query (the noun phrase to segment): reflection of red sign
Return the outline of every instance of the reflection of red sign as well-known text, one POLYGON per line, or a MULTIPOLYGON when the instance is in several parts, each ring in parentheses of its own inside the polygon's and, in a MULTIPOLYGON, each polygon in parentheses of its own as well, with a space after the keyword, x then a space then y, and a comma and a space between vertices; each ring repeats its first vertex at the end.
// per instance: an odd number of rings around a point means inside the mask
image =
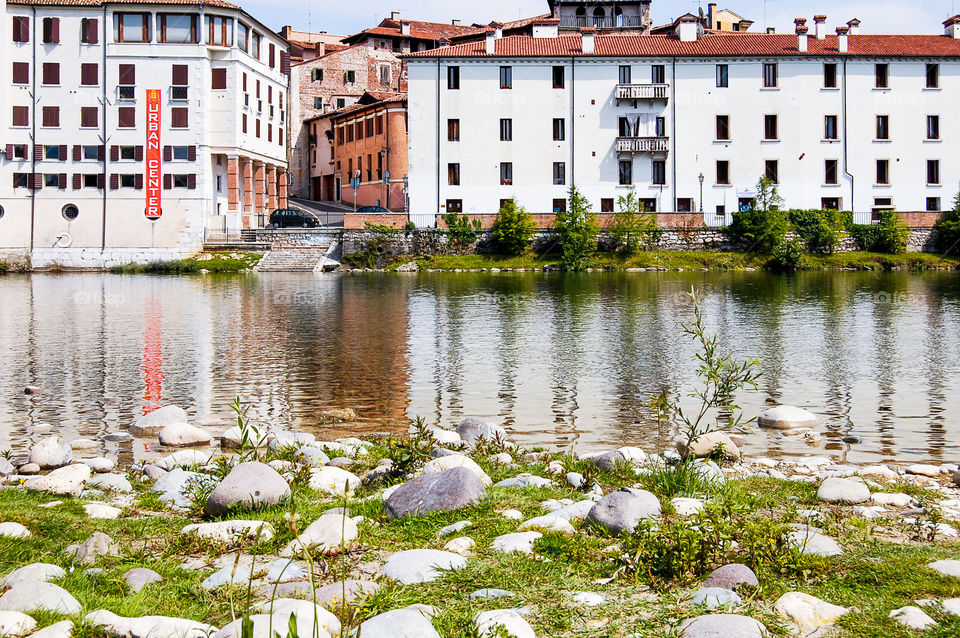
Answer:
POLYGON ((163 366, 162 312, 159 304, 155 299, 151 299, 146 303, 145 314, 143 358, 142 368, 145 388, 143 413, 146 414, 162 406, 164 377, 163 366))
POLYGON ((161 149, 160 145, 161 135, 161 91, 157 89, 147 89, 146 94, 146 121, 147 125, 146 140, 146 205, 145 214, 148 219, 159 219, 162 213, 161 202, 161 149))

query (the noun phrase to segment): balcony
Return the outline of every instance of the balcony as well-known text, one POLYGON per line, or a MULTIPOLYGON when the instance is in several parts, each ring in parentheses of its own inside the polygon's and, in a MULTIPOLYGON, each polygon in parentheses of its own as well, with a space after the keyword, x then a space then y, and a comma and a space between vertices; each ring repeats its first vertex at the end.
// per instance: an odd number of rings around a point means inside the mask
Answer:
POLYGON ((669 96, 669 91, 670 85, 665 83, 652 84, 618 84, 616 88, 616 98, 618 101, 623 100, 639 100, 643 99, 654 100, 658 99, 667 100, 669 96))
POLYGON ((560 16, 560 28, 576 29, 590 27, 602 30, 613 29, 639 29, 645 27, 641 16, 625 16, 560 16))
POLYGON ((617 137, 616 148, 617 152, 632 153, 666 153, 669 149, 669 137, 617 137))

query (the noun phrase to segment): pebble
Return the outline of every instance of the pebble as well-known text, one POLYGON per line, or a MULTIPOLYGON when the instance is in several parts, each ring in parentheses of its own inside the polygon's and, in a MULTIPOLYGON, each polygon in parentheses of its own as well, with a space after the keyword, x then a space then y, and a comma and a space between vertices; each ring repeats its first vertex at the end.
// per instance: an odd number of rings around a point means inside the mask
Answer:
POLYGON ((437 533, 438 537, 444 537, 461 531, 473 525, 472 521, 463 520, 441 528, 437 533))
POLYGON ((712 610, 720 607, 741 605, 742 600, 738 594, 733 590, 719 587, 703 587, 693 592, 691 596, 691 603, 695 605, 701 605, 712 610))
POLYGON ((173 405, 169 405, 158 408, 139 418, 130 428, 130 433, 135 436, 154 435, 168 425, 176 423, 185 423, 188 419, 186 412, 180 407, 173 405))
POLYGON ((550 514, 542 516, 536 517, 523 522, 518 528, 519 530, 534 529, 539 529, 547 531, 555 531, 568 534, 574 534, 576 530, 567 519, 556 514, 550 514))
POLYGON ((416 549, 397 552, 390 556, 383 565, 382 575, 406 585, 431 582, 441 577, 444 571, 461 569, 466 566, 467 559, 455 553, 437 550, 423 549, 416 549))
POLYGON ((29 638, 71 638, 74 627, 74 623, 68 620, 64 620, 53 624, 31 634, 29 638))
POLYGON ((960 578, 960 560, 940 560, 928 564, 929 568, 934 570, 945 576, 950 576, 960 578))
POLYGON ((27 613, 44 610, 69 615, 78 614, 81 610, 81 605, 69 592, 55 584, 37 581, 25 581, 16 584, 0 597, 0 611, 16 611, 27 613))
POLYGON ((759 621, 746 616, 730 614, 710 614, 690 619, 682 624, 680 635, 684 638, 763 638, 768 634, 765 628, 759 621))
POLYGON ((266 578, 269 583, 283 583, 307 579, 309 576, 308 565, 301 561, 297 561, 290 558, 280 558, 268 564, 266 578))
POLYGON ((711 457, 719 450, 725 460, 736 461, 740 459, 741 454, 735 443, 723 431, 714 431, 701 434, 689 444, 685 438, 678 439, 676 443, 678 451, 682 456, 700 458, 711 457))
POLYGON ((4 522, 0 524, 0 537, 14 538, 19 539, 31 537, 31 532, 22 524, 15 522, 4 522))
POLYGON ((495 464, 503 466, 513 464, 513 457, 507 452, 503 452, 495 455, 490 458, 490 461, 495 464))
POLYGON ((607 602, 605 597, 599 594, 592 592, 574 592, 571 597, 574 603, 587 607, 594 607, 602 605, 607 602))
POLYGON ((251 573, 250 566, 246 566, 242 564, 228 564, 208 576, 201 582, 201 586, 205 589, 212 590, 225 585, 235 585, 247 583, 250 579, 251 573))
POLYGON ((523 514, 521 511, 514 509, 507 509, 500 512, 501 516, 509 520, 523 520, 523 514))
POLYGON ((119 547, 110 537, 103 533, 99 532, 94 532, 83 544, 66 548, 64 551, 69 554, 73 554, 76 560, 82 564, 94 564, 99 556, 118 556, 120 553, 119 547))
POLYGON ((719 567, 712 572, 703 583, 703 588, 719 588, 735 590, 742 586, 758 587, 759 583, 755 573, 747 565, 733 563, 719 567))
POLYGON ((19 467, 18 472, 22 475, 34 475, 38 474, 41 470, 40 465, 33 463, 27 463, 19 467))
POLYGON ((335 495, 343 495, 351 492, 361 486, 361 481, 359 477, 348 471, 341 468, 325 466, 311 470, 311 474, 309 484, 310 488, 323 493, 335 495))
POLYGON ((795 531, 789 533, 787 537, 787 542, 791 545, 800 549, 803 554, 822 556, 834 556, 842 554, 843 552, 836 540, 816 532, 810 531, 795 531))
POLYGON ((304 550, 318 550, 324 553, 332 553, 349 547, 359 537, 359 530, 357 524, 348 514, 328 511, 313 522, 280 552, 280 557, 290 557, 302 554, 304 550))
POLYGON ((63 578, 66 574, 65 570, 59 566, 47 563, 32 563, 15 570, 0 580, 0 589, 4 589, 23 582, 47 582, 63 578))
POLYGON ((339 607, 345 602, 349 604, 362 602, 366 597, 374 594, 381 588, 377 582, 362 580, 347 580, 326 585, 315 590, 315 596, 317 603, 331 609, 339 607), (346 597, 344 602, 344 593, 346 597))
POLYGON ((774 605, 774 612, 787 619, 804 633, 832 624, 839 618, 850 611, 850 609, 832 604, 810 595, 800 592, 789 592, 782 595, 774 605))
POLYGON ((914 606, 906 606, 890 612, 889 617, 901 625, 912 629, 925 630, 938 624, 925 612, 918 607, 914 606))
POLYGON ((579 489, 585 485, 586 481, 585 477, 581 473, 575 472, 568 472, 565 477, 567 484, 575 489, 579 489))
POLYGON ((432 438, 440 445, 449 445, 453 446, 460 445, 464 442, 456 431, 446 430, 436 428, 432 428, 430 431, 432 438))
POLYGON ((87 623, 100 628, 106 633, 117 638, 208 638, 219 630, 216 627, 186 619, 163 616, 149 616, 128 618, 119 616, 106 610, 97 610, 86 615, 84 619, 87 623))
POLYGON ((935 478, 940 476, 941 472, 940 468, 937 466, 926 464, 912 464, 905 469, 908 474, 918 475, 935 478))
POLYGON ((704 507, 704 503, 701 499, 676 497, 678 498, 672 498, 671 503, 677 515, 682 516, 692 516, 700 513, 704 507))
POLYGON ((259 509, 284 503, 290 498, 291 492, 287 483, 277 471, 264 463, 254 462, 246 462, 234 466, 228 474, 209 495, 204 510, 210 516, 220 516, 232 509, 259 509))
POLYGON ((527 487, 548 488, 553 486, 553 482, 549 479, 524 473, 518 476, 506 479, 499 482, 494 485, 495 487, 506 488, 510 487, 523 488, 527 487))
POLYGON ((97 503, 83 505, 83 509, 88 517, 94 519, 117 519, 122 515, 123 511, 122 509, 104 504, 97 503))
POLYGON ((491 549, 504 553, 511 553, 516 552, 529 555, 533 553, 533 546, 536 541, 544 535, 541 532, 531 531, 507 534, 496 537, 491 544, 491 549))
POLYGON ((169 471, 179 467, 205 466, 213 459, 211 454, 192 449, 184 449, 173 453, 157 461, 156 465, 162 469, 169 471))
POLYGON ((128 442, 134 439, 134 436, 127 432, 116 432, 114 433, 108 433, 102 437, 104 441, 111 442, 128 442))
POLYGON ((901 493, 875 493, 871 495, 871 500, 878 505, 886 505, 900 507, 909 507, 913 502, 913 497, 907 494, 901 493))
POLYGON ((311 467, 322 467, 330 463, 330 458, 325 452, 318 447, 311 445, 306 445, 299 448, 294 455, 294 459, 298 462, 311 467))
POLYGON ((515 609, 497 609, 478 613, 475 617, 473 623, 479 635, 484 638, 499 636, 505 632, 510 638, 536 638, 536 634, 529 624, 515 609))
POLYGON ((41 469, 55 469, 69 464, 72 460, 72 451, 70 446, 62 441, 60 437, 56 436, 43 438, 31 448, 29 462, 40 466, 41 469))
POLYGON ((458 537, 447 542, 443 548, 446 551, 452 552, 466 557, 471 555, 471 551, 476 545, 475 541, 469 537, 458 537))
POLYGON ((617 536, 625 532, 633 533, 641 520, 651 519, 661 516, 661 507, 658 498, 648 491, 631 488, 622 488, 604 497, 594 505, 587 516, 587 521, 603 528, 613 536, 617 536))
POLYGON ((190 524, 182 528, 181 535, 187 535, 192 534, 202 538, 232 545, 248 540, 259 542, 265 542, 271 540, 276 533, 271 523, 255 520, 242 520, 236 519, 226 521, 194 524, 190 524))
POLYGON ((492 588, 483 588, 475 591, 468 595, 468 599, 492 599, 508 597, 515 597, 514 593, 508 590, 492 588))
POLYGON ((363 622, 359 628, 359 636, 366 638, 441 638, 428 618, 419 610, 406 608, 388 611, 373 617, 363 622))
POLYGON ((131 493, 133 489, 132 485, 126 477, 120 474, 108 474, 100 474, 92 476, 87 482, 87 487, 94 487, 119 493, 131 493))
POLYGON ((148 585, 162 581, 163 577, 153 570, 146 568, 134 568, 124 573, 122 577, 129 588, 134 592, 138 592, 148 585))
POLYGON ((19 611, 0 611, 0 636, 16 637, 25 635, 33 631, 37 624, 35 620, 29 616, 19 611))
POLYGON ((188 471, 178 467, 171 470, 158 478, 150 491, 159 494, 159 499, 175 509, 180 510, 187 510, 191 505, 191 501, 186 495, 186 491, 192 482, 204 480, 213 481, 212 477, 194 472, 188 471))
POLYGON ((844 504, 857 504, 868 500, 872 497, 868 486, 860 480, 843 478, 827 478, 821 484, 817 492, 817 498, 824 502, 844 504))
POLYGON ((506 440, 507 434, 504 428, 470 417, 462 420, 458 425, 457 432, 462 441, 472 446, 481 440, 485 440, 489 442, 506 440))
POLYGON ((168 424, 159 431, 158 438, 161 445, 172 447, 185 447, 209 444, 212 437, 208 431, 189 424, 184 422, 168 424))
POLYGON ((456 467, 462 467, 474 473, 480 480, 484 487, 492 486, 492 481, 479 465, 470 458, 462 454, 454 454, 434 459, 424 464, 421 470, 421 474, 440 473, 456 467))
POLYGON ((69 441, 68 444, 72 450, 84 450, 97 448, 99 444, 95 441, 91 439, 84 438, 80 438, 69 441))

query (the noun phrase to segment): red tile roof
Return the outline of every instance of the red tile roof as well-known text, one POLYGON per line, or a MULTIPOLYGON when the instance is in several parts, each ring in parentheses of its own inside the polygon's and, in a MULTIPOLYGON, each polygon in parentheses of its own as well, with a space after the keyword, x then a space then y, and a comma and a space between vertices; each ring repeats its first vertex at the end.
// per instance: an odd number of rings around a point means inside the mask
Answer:
POLYGON ((8 4, 47 6, 93 6, 98 7, 107 4, 155 4, 209 6, 234 9, 241 9, 238 5, 233 4, 220 0, 6 0, 8 4))
POLYGON ((444 38, 452 38, 482 31, 473 25, 455 25, 451 24, 410 20, 398 20, 384 19, 378 26, 368 29, 344 39, 348 43, 360 40, 365 35, 393 37, 407 37, 420 40, 438 41, 444 38), (404 36, 401 32, 401 22, 410 23, 410 34, 404 36))
MULTIPOLYGON (((883 57, 960 57, 960 40, 938 35, 854 35, 848 37, 849 51, 841 54, 838 49, 837 36, 827 36, 825 40, 810 38, 807 53, 798 51, 798 37, 794 34, 724 33, 707 33, 696 42, 683 42, 671 35, 595 35, 595 56, 665 57, 814 56, 829 55, 883 57)), ((580 34, 574 34, 551 38, 534 38, 530 36, 508 36, 495 41, 495 54, 486 54, 485 42, 471 42, 400 56, 406 58, 503 57, 566 57, 583 55, 580 34)))

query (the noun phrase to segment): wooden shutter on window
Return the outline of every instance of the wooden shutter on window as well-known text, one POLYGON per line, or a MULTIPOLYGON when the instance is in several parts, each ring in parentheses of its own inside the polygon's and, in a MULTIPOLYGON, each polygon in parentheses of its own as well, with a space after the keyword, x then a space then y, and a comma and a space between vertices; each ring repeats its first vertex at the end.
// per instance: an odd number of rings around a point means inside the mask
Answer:
POLYGON ((18 84, 29 84, 29 63, 23 62, 14 62, 12 67, 13 71, 13 83, 18 84))
POLYGON ((172 65, 172 85, 179 86, 184 86, 188 85, 188 65, 172 65))
POLYGON ((67 174, 61 172, 58 176, 58 189, 67 189, 67 174))
POLYGON ((98 174, 97 175, 97 188, 103 190, 105 187, 105 175, 104 173, 100 173, 98 174))
POLYGON ((44 149, 42 145, 35 144, 33 150, 34 161, 42 161, 44 158, 44 149))
POLYGON ((59 145, 59 161, 66 161, 67 159, 67 145, 59 145))
POLYGON ((79 145, 73 145, 73 161, 81 161, 82 157, 82 147, 79 145))
POLYGON ((73 174, 73 190, 80 190, 82 187, 82 174, 73 174))
POLYGON ((89 44, 98 44, 98 19, 83 19, 81 27, 81 42, 89 44))
POLYGON ((14 153, 14 148, 13 144, 6 144, 5 149, 5 156, 8 161, 12 161, 14 153))
POLYGON ((139 162, 143 161, 144 157, 144 148, 141 144, 135 147, 135 161, 139 162))
POLYGON ((197 150, 196 146, 192 145, 188 147, 188 160, 192 162, 196 161, 197 157, 197 150))
POLYGON ((52 43, 54 44, 59 43, 59 18, 54 17, 52 18, 45 18, 43 22, 43 39, 44 43, 52 43))
POLYGON ((172 146, 163 146, 163 162, 172 162, 172 146))
POLYGON ((143 174, 139 173, 135 175, 135 187, 138 191, 143 189, 143 181, 144 179, 143 174))
POLYGON ((97 148, 97 161, 102 162, 104 161, 105 157, 105 146, 100 144, 97 148))
POLYGON ((227 70, 224 68, 212 69, 211 89, 216 90, 223 90, 227 88, 227 70))
POLYGON ((110 161, 115 162, 119 161, 119 146, 115 145, 111 145, 110 150, 110 161))
POLYGON ((291 62, 289 53, 285 52, 281 52, 281 62, 282 70, 283 74, 289 76, 291 71, 291 62))
POLYGON ((197 189, 196 188, 196 174, 192 173, 188 175, 188 189, 193 190, 197 189))
POLYGON ((32 181, 32 187, 34 190, 38 190, 42 189, 43 185, 43 175, 40 173, 31 173, 32 181))
POLYGON ((13 19, 13 41, 24 43, 29 42, 29 17, 15 16, 13 19))
POLYGON ((136 85, 136 74, 135 70, 136 68, 134 64, 119 64, 119 85, 136 85))
POLYGON ((172 187, 172 178, 170 174, 163 174, 163 190, 170 190, 172 187))
POLYGON ((110 190, 117 190, 119 187, 119 175, 115 173, 110 175, 110 190))

